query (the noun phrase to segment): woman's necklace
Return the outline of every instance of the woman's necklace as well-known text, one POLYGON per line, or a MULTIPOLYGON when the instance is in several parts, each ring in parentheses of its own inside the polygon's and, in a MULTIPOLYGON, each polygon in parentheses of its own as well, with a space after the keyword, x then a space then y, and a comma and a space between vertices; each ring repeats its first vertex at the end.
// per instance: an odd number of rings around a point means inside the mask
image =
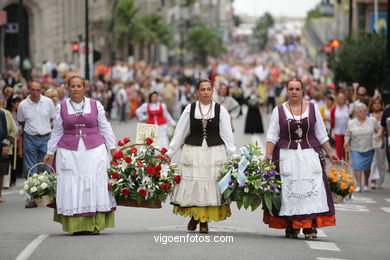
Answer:
POLYGON ((298 128, 297 129, 295 132, 298 136, 300 138, 302 138, 303 134, 303 131, 300 125, 301 124, 301 120, 303 107, 303 102, 302 102, 300 107, 301 109, 300 113, 300 117, 299 120, 296 120, 290 105, 290 102, 288 102, 289 107, 294 120, 296 123, 298 128))
POLYGON ((80 109, 76 109, 74 105, 72 100, 70 98, 69 102, 72 108, 75 112, 75 116, 78 117, 82 116, 85 105, 85 99, 83 96, 83 100, 82 107, 80 109))
POLYGON ((201 106, 201 102, 199 100, 199 108, 202 119, 202 126, 204 130, 206 129, 208 121, 209 118, 211 113, 212 103, 210 103, 210 106, 208 112, 205 114, 203 114, 201 106))

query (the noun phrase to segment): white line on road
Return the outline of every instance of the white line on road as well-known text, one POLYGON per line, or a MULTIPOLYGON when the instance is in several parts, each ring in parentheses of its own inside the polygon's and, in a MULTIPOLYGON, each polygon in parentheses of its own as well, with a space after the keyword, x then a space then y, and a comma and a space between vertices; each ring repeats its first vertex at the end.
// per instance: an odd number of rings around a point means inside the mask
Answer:
POLYGON ((390 203, 390 198, 385 198, 384 200, 390 203))
POLYGON ((49 234, 43 234, 41 235, 40 235, 27 245, 27 247, 17 256, 15 260, 27 260, 38 247, 43 241, 49 237, 49 234))
POLYGON ((317 260, 346 260, 348 259, 335 258, 331 258, 321 257, 317 257, 317 260))
POLYGON ((311 249, 320 250, 338 251, 340 251, 340 250, 335 243, 331 242, 327 242, 311 241, 305 241, 309 246, 311 249))
POLYGON ((390 213, 390 207, 381 207, 381 209, 387 213, 390 213))
POLYGON ((3 191, 2 194, 4 195, 8 195, 20 193, 19 192, 18 190, 13 190, 15 191, 3 191))

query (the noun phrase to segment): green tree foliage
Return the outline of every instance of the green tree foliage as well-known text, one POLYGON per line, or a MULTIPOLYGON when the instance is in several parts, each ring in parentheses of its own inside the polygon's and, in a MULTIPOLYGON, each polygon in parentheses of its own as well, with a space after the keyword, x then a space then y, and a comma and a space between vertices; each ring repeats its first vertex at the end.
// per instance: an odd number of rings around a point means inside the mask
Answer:
POLYGON ((374 89, 383 85, 384 81, 384 74, 386 58, 386 38, 382 35, 376 34, 362 33, 353 38, 343 41, 336 53, 332 54, 331 61, 331 65, 335 75, 335 81, 340 82, 344 81, 349 83, 356 82, 364 86, 372 93, 374 89))
POLYGON ((204 25, 199 25, 192 28, 188 34, 184 44, 185 48, 193 52, 195 56, 194 60, 202 64, 206 64, 207 58, 209 56, 217 57, 225 51, 222 40, 212 29, 204 25))
POLYGON ((268 39, 268 31, 274 24, 274 20, 271 14, 267 12, 261 17, 260 17, 256 24, 256 26, 254 32, 254 37, 260 40, 260 48, 262 51, 266 47, 268 39))
POLYGON ((123 34, 127 34, 129 33, 134 22, 135 17, 139 9, 135 7, 134 2, 133 0, 124 0, 120 1, 116 8, 115 15, 113 19, 117 20, 115 22, 115 31, 123 35, 123 34))

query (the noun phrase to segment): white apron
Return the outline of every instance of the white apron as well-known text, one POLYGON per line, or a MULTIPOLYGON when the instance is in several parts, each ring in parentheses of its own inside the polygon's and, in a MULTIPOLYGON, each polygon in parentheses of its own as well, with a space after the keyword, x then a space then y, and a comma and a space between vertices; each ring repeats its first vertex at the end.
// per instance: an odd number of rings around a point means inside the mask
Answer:
POLYGON ((279 215, 282 216, 290 216, 326 212, 329 210, 326 193, 323 180, 321 163, 317 153, 312 148, 302 150, 299 145, 297 150, 291 149, 280 149, 280 171, 282 183, 282 200, 281 209, 279 215))

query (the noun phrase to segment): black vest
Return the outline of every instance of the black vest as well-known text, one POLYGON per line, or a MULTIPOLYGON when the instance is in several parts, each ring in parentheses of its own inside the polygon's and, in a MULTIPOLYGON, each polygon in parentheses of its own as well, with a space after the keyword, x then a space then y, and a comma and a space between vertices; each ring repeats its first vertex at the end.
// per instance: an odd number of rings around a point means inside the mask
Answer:
POLYGON ((187 144, 197 146, 201 146, 204 138, 205 138, 208 146, 215 146, 225 144, 219 134, 219 128, 220 108, 220 104, 215 103, 215 108, 214 118, 209 119, 205 131, 203 130, 202 123, 202 119, 196 119, 195 114, 196 102, 191 104, 190 117, 190 135, 186 138, 184 143, 187 144))

